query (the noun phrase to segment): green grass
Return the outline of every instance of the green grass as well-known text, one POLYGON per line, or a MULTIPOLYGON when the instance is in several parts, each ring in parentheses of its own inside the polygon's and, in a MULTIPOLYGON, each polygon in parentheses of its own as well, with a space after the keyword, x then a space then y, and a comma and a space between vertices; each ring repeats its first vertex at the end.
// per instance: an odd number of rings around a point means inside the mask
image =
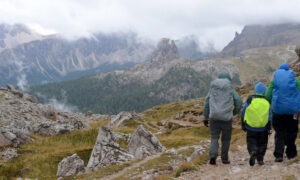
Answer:
POLYGON ((86 165, 89 159, 90 155, 95 143, 98 133, 98 127, 102 125, 107 123, 107 121, 97 121, 89 125, 93 127, 88 130, 76 131, 66 134, 46 137, 34 135, 35 142, 31 144, 24 144, 20 146, 18 152, 21 156, 17 157, 12 161, 7 163, 3 163, 3 167, 0 168, 0 173, 2 177, 9 179, 20 176, 28 178, 51 179, 55 179, 56 177, 58 163, 65 157, 77 153, 86 165), (20 174, 22 168, 26 167, 30 170, 23 174, 20 174))
POLYGON ((162 144, 168 148, 177 148, 182 146, 193 145, 199 144, 199 141, 202 140, 209 139, 210 135, 209 134, 209 128, 205 127, 192 127, 188 128, 181 128, 158 136, 158 138, 161 142, 162 144))

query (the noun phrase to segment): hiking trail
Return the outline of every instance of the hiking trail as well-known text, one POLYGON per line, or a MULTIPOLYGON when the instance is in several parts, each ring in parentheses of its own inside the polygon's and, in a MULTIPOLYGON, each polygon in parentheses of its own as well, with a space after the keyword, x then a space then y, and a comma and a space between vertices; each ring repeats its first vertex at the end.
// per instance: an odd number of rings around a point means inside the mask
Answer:
MULTIPOLYGON (((231 150, 229 153, 229 157, 232 164, 226 165, 222 164, 220 157, 218 157, 216 166, 209 165, 208 163, 203 165, 199 166, 197 171, 181 173, 183 174, 177 180, 193 180, 191 179, 200 180, 208 180, 206 179, 223 180, 227 179, 234 180, 246 180, 250 179, 257 180, 265 179, 263 180, 286 179, 300 179, 300 161, 292 163, 290 163, 294 160, 288 160, 285 156, 283 162, 281 163, 274 162, 275 159, 273 155, 274 145, 274 132, 269 138, 267 151, 264 159, 265 165, 261 166, 257 164, 257 160, 255 165, 251 167, 249 164, 249 156, 246 145, 238 146, 238 150, 233 152, 231 150)), ((299 155, 299 146, 297 149, 299 155)))

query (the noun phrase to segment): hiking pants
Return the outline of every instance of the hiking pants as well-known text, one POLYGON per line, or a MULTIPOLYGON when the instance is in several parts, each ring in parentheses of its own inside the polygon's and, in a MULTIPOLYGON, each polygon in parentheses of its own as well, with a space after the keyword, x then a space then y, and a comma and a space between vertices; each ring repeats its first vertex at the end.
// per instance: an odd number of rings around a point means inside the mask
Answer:
POLYGON ((285 146, 287 146, 286 151, 285 151, 288 158, 292 158, 296 156, 297 156, 297 151, 295 142, 297 137, 298 129, 298 120, 294 120, 292 115, 279 115, 274 113, 273 118, 273 126, 275 130, 275 148, 274 155, 276 158, 279 157, 283 157, 284 151, 285 146))
POLYGON ((210 132, 211 136, 210 153, 210 158, 217 158, 218 154, 219 143, 218 142, 221 133, 222 131, 222 135, 221 140, 222 141, 221 156, 222 160, 228 160, 228 153, 230 145, 231 136, 232 132, 232 121, 220 121, 210 120, 210 132))
POLYGON ((248 130, 247 131, 247 148, 250 155, 252 154, 256 155, 258 161, 262 161, 264 160, 264 156, 266 152, 267 148, 268 140, 268 134, 267 130, 263 132, 256 132, 248 130))

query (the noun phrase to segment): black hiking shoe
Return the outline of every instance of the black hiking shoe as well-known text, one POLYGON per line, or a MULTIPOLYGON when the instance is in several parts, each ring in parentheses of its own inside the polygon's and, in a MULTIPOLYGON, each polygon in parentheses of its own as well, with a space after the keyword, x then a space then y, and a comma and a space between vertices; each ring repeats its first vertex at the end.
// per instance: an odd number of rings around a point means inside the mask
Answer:
POLYGON ((216 158, 211 158, 209 163, 212 165, 216 165, 216 158))
POLYGON ((283 157, 276 157, 275 160, 275 162, 283 162, 283 157))
POLYGON ((222 163, 225 164, 230 164, 230 161, 228 160, 222 160, 222 163))
POLYGON ((264 165, 264 162, 262 161, 258 161, 259 166, 260 165, 264 165))
POLYGON ((295 154, 291 156, 287 156, 288 159, 290 160, 295 158, 296 156, 297 158, 297 154, 295 154))
POLYGON ((254 166, 255 165, 255 161, 256 157, 255 154, 251 154, 250 158, 249 163, 250 166, 254 166))

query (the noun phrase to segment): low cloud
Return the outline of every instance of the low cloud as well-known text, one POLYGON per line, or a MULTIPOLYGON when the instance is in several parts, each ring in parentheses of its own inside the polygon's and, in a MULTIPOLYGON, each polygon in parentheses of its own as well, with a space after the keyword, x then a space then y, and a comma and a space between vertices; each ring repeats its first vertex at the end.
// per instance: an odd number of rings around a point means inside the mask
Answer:
POLYGON ((287 1, 279 0, 203 0, 187 0, 183 1, 175 0, 154 0, 150 1, 132 0, 89 0, 85 1, 77 0, 54 0, 50 1, 42 0, 2 0, 0 8, 0 18, 2 22, 11 23, 21 23, 38 26, 30 26, 40 31, 49 32, 47 33, 56 32, 71 39, 83 36, 89 37, 93 32, 106 32, 133 31, 144 37, 151 38, 156 40, 162 37, 168 37, 174 39, 179 39, 188 35, 195 35, 201 43, 213 42, 217 49, 221 49, 234 37, 235 31, 240 32, 244 25, 251 24, 264 24, 288 22, 299 22, 300 12, 300 0, 291 0, 287 1))
POLYGON ((79 111, 78 107, 73 105, 69 104, 67 98, 66 93, 63 89, 61 92, 61 94, 62 98, 59 100, 53 97, 49 98, 46 96, 38 92, 39 93, 35 93, 35 94, 38 98, 43 100, 45 106, 51 106, 55 108, 56 109, 61 110, 65 112, 77 112, 79 111))

